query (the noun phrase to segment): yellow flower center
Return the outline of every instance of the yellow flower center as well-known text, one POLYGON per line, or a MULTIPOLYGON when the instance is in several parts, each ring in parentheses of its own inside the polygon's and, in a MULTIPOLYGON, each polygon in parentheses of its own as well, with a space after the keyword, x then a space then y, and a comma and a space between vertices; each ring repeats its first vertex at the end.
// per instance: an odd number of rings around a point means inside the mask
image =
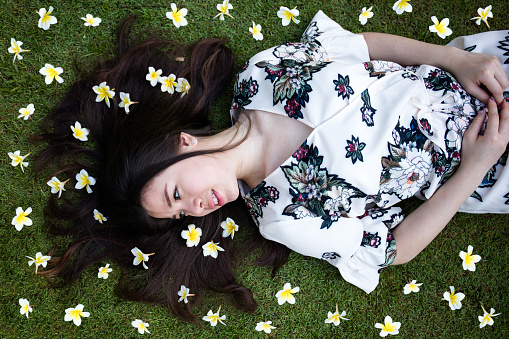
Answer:
POLYGON ((156 72, 152 72, 150 75, 150 76, 152 80, 156 80, 158 78, 158 74, 156 72))
POLYGON ((169 87, 167 88, 173 89, 174 87, 177 83, 170 77, 167 78, 169 79, 164 80, 164 86, 169 87))
POLYGON ((465 264, 468 266, 472 265, 474 262, 473 255, 472 255, 469 253, 465 255, 465 264))
POLYGON ((44 24, 46 25, 50 19, 50 16, 51 12, 46 12, 41 19, 43 23, 44 24))
POLYGON ((89 17, 91 18, 86 18, 86 21, 91 24, 94 24, 95 20, 93 17, 89 17))
POLYGON ((384 327, 383 325, 383 330, 385 330, 387 332, 391 332, 395 331, 395 325, 392 323, 385 323, 384 327))
POLYGON ((443 21, 435 25, 435 27, 439 33, 443 34, 443 32, 444 34, 447 27, 443 22, 443 21))
POLYGON ((189 240, 193 242, 197 240, 198 240, 199 236, 197 231, 195 228, 194 230, 188 231, 189 240))
POLYGON ((293 20, 294 16, 290 11, 284 11, 283 15, 286 20, 293 20))
POLYGON ((456 295, 457 294, 451 293, 450 297, 450 301, 452 304, 456 304, 458 301, 458 296, 456 295))
POLYGON ((290 289, 288 289, 284 290, 281 294, 281 297, 285 298, 283 299, 288 299, 291 295, 292 294, 290 289))
POLYGON ((140 323, 138 327, 142 330, 146 330, 146 327, 143 322, 141 323, 140 323))
POLYGON ((486 20, 490 12, 491 11, 486 9, 482 11, 481 10, 480 16, 482 20, 486 20))
POLYGON ((183 17, 183 14, 181 10, 179 11, 177 11, 176 8, 173 12, 173 17, 176 22, 178 22, 182 21, 183 17))
POLYGON ((100 273, 102 274, 100 275, 103 275, 107 273, 108 273, 108 268, 106 267, 104 267, 102 268, 100 273))
POLYGON ((77 319, 81 316, 82 312, 79 310, 74 310, 70 311, 70 316, 75 319, 77 319))
POLYGON ((75 129, 74 134, 75 132, 76 137, 79 138, 83 136, 84 134, 83 130, 81 129, 75 129))
POLYGON ((401 0, 398 4, 397 8, 400 9, 404 9, 406 6, 407 8, 408 2, 410 0, 401 0))
POLYGON ((23 213, 20 214, 20 215, 16 217, 16 223, 21 224, 21 223, 25 223, 27 220, 27 214, 23 213))
POLYGON ((47 71, 49 77, 50 76, 52 78, 58 75, 57 71, 55 69, 51 68, 50 67, 47 71))
POLYGON ((337 321, 341 318, 340 317, 338 313, 336 313, 330 316, 332 317, 328 318, 333 321, 337 321))
POLYGON ((18 163, 22 162, 24 160, 23 157, 17 155, 13 155, 15 161, 18 163))
POLYGON ((362 15, 363 17, 367 18, 371 12, 368 10, 362 13, 362 15))

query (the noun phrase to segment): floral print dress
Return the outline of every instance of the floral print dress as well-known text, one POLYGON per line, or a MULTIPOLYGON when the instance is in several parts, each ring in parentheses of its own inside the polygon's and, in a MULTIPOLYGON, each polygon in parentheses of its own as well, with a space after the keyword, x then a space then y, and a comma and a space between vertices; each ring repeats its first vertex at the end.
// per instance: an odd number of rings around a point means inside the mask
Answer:
MULTIPOLYGON (((313 128, 313 132, 292 156, 253 189, 240 182, 241 192, 248 208, 262 235, 266 238, 283 244, 296 252, 325 260, 338 268, 344 279, 369 293, 378 285, 380 270, 390 265, 396 256, 396 244, 391 230, 404 219, 401 209, 392 205, 412 196, 428 198, 452 175, 459 164, 462 135, 471 120, 485 106, 465 92, 449 73, 432 66, 404 67, 391 62, 370 61, 367 46, 362 36, 349 33, 319 10, 298 43, 285 43, 255 55, 239 70, 231 112, 234 120, 241 109, 254 109, 282 115, 298 120, 313 128)), ((487 175, 479 188, 462 207, 462 211, 509 213, 509 171, 505 168, 507 151, 487 175)), ((504 47, 498 53, 509 55, 507 33, 504 47)), ((455 41, 460 48, 476 46, 459 46, 469 40, 455 41)))

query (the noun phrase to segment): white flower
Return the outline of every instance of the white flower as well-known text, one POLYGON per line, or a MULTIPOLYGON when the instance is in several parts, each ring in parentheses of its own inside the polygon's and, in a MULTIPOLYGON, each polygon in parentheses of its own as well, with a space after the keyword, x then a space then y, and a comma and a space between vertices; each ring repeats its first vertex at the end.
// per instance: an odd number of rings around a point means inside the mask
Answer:
POLYGON ((410 0, 399 0, 393 5, 392 9, 399 15, 403 13, 404 12, 412 12, 412 7, 409 3, 410 0))
POLYGON ((110 89, 110 87, 106 85, 106 82, 102 82, 99 86, 93 86, 93 91, 97 94, 98 94, 96 98, 96 102, 101 102, 99 101, 105 100, 107 106, 110 107, 110 104, 109 99, 113 98, 115 94, 114 89, 110 89))
POLYGON ((93 192, 91 188, 89 187, 96 184, 96 179, 91 176, 89 176, 86 170, 82 169, 76 176, 77 184, 76 182, 75 188, 77 189, 81 189, 85 187, 86 187, 86 189, 89 194, 93 192))
POLYGON ((190 86, 188 81, 184 78, 178 78, 177 81, 177 85, 175 86, 175 90, 182 93, 181 96, 182 97, 186 94, 187 94, 191 86, 190 86))
POLYGON ((26 315, 27 319, 29 317, 29 313, 32 312, 32 308, 29 303, 27 299, 21 299, 20 297, 19 301, 20 309, 20 314, 22 315, 26 315))
POLYGON ((132 326, 138 329, 139 334, 144 334, 144 332, 150 333, 147 328, 148 326, 149 328, 149 324, 139 319, 137 319, 131 323, 132 326))
POLYGON ((185 302, 183 303, 188 303, 188 299, 187 298, 191 296, 194 296, 194 294, 190 294, 190 289, 183 285, 181 285, 181 287, 178 293, 178 294, 180 297, 178 301, 178 302, 183 301, 185 302))
POLYGON ((479 262, 481 260, 481 256, 473 254, 472 255, 473 247, 469 244, 467 251, 469 252, 460 251, 459 255, 462 260, 463 258, 462 266, 463 264, 463 269, 466 270, 475 271, 475 263, 479 262))
POLYGON ((25 226, 30 226, 33 224, 31 219, 27 217, 32 211, 32 207, 28 207, 24 212, 22 207, 17 207, 16 211, 16 215, 12 220, 11 224, 14 225, 17 231, 21 231, 24 225, 25 226))
POLYGON ((152 87, 156 86, 156 85, 160 79, 160 75, 162 74, 162 70, 161 69, 155 70, 154 67, 149 67, 149 72, 146 76, 146 80, 149 81, 152 87))
POLYGON ((170 76, 165 77, 161 77, 160 76, 159 81, 161 84, 161 91, 163 92, 167 92, 171 94, 173 94, 177 85, 176 78, 177 77, 173 74, 168 75, 170 76))
POLYGON ((292 294, 300 291, 300 287, 291 288, 291 284, 289 283, 285 283, 283 289, 279 291, 275 295, 278 300, 278 304, 281 305, 287 302, 291 304, 295 304, 295 298, 292 294))
POLYGON ((431 19, 433 21, 434 25, 429 26, 429 31, 432 32, 436 32, 440 38, 444 39, 448 36, 452 34, 452 30, 448 27, 449 23, 449 19, 448 18, 444 18, 441 22, 439 22, 436 16, 432 16, 431 19))
POLYGON ((418 287, 422 285, 422 283, 416 283, 416 280, 412 280, 412 281, 404 286, 404 294, 409 294, 412 292, 419 292, 420 288, 418 287))
POLYGON ((261 33, 261 29, 262 29, 260 24, 255 24, 254 20, 253 22, 252 20, 253 26, 249 28, 250 35, 251 34, 252 34, 254 39, 257 40, 263 40, 263 34, 261 33))
POLYGON ((465 296, 463 293, 455 293, 455 289, 454 286, 450 286, 451 293, 447 292, 444 292, 443 297, 445 297, 441 300, 445 300, 449 302, 449 307, 450 305, 451 310, 456 310, 461 308, 462 307, 461 300, 463 300, 465 296))
POLYGON ((399 333, 399 329, 402 323, 398 322, 392 322, 392 318, 390 316, 386 316, 384 320, 384 324, 378 323, 375 324, 375 328, 377 328, 381 329, 380 336, 383 337, 387 336, 388 334, 395 335, 399 333))
POLYGON ((57 23, 57 19, 53 16, 49 15, 53 12, 53 8, 54 7, 50 6, 48 11, 47 12, 45 8, 38 9, 40 10, 37 12, 40 16, 39 22, 38 23, 38 27, 47 30, 49 29, 51 24, 55 24, 57 23))
POLYGON ((232 240, 234 237, 235 232, 238 231, 238 226, 233 219, 232 219, 228 217, 226 220, 226 221, 221 222, 221 228, 223 228, 223 232, 222 235, 223 237, 227 237, 231 235, 232 240))
POLYGON ((233 16, 230 15, 229 12, 230 9, 233 9, 233 7, 229 2, 229 0, 224 0, 222 4, 217 4, 216 6, 218 11, 220 11, 221 12, 214 17, 215 18, 219 16, 220 18, 220 20, 224 20, 224 15, 227 15, 234 19, 233 16))
POLYGON ((299 14, 299 10, 295 9, 298 7, 294 7, 296 8, 290 10, 289 8, 282 6, 280 6, 280 8, 278 12, 277 11, 277 16, 282 19, 282 25, 285 26, 289 25, 290 21, 292 21, 297 24, 301 21, 295 18, 300 15, 299 14))
POLYGON ((169 19, 173 20, 173 23, 178 29, 180 26, 184 26, 188 24, 187 19, 186 21, 185 17, 187 13, 187 9, 183 8, 177 11, 177 7, 175 3, 171 3, 171 6, 172 12, 166 12, 166 17, 169 19))
POLYGON ((11 47, 8 48, 8 52, 10 53, 14 53, 13 63, 14 63, 16 59, 21 60, 23 59, 23 56, 20 55, 21 52, 27 52, 31 50, 25 50, 20 47, 23 43, 24 42, 18 41, 17 41, 13 38, 11 38, 11 47))
POLYGON ((226 326, 226 324, 222 321, 226 319, 226 317, 225 315, 221 316, 219 316, 219 311, 220 313, 221 305, 216 313, 211 312, 213 311, 211 310, 209 310, 206 317, 205 315, 202 319, 202 320, 210 322, 211 326, 215 327, 216 326, 218 321, 224 325, 226 326))
POLYGON ((112 270, 113 269, 109 268, 109 263, 107 263, 104 267, 100 267, 98 270, 98 278, 100 278, 107 279, 109 275, 110 272, 112 272, 112 270))
POLYGON ((196 228, 194 224, 189 224, 188 226, 188 230, 184 230, 180 233, 182 238, 187 240, 186 242, 186 246, 189 247, 197 246, 199 243, 202 232, 201 228, 196 228))
POLYGON ((102 19, 98 17, 95 17, 95 18, 90 14, 86 14, 86 17, 81 17, 81 19, 85 21, 84 25, 89 27, 91 26, 95 27, 99 25, 101 23, 102 19))
POLYGON ((131 252, 134 256, 133 265, 138 265, 141 261, 143 266, 146 269, 148 269, 147 265, 144 262, 149 260, 149 256, 154 254, 155 253, 146 254, 144 253, 136 247, 134 247, 131 251, 131 252))
POLYGON ((76 326, 80 326, 81 322, 81 317, 89 317, 91 313, 87 312, 83 312, 83 310, 84 306, 82 304, 78 304, 75 308, 69 308, 65 310, 66 315, 65 313, 64 321, 73 321, 76 326))
POLYGON ((94 219, 98 221, 101 225, 104 221, 107 221, 107 217, 106 217, 100 212, 96 209, 93 210, 94 219))
POLYGON ((130 109, 129 106, 135 104, 139 102, 135 102, 131 101, 129 93, 119 92, 121 101, 119 104, 119 107, 125 109, 126 114, 128 114, 130 109))
POLYGON ((44 67, 39 70, 40 74, 44 75, 45 77, 45 82, 46 84, 50 84, 55 78, 58 83, 62 83, 64 81, 60 76, 60 75, 63 71, 64 70, 60 67, 56 67, 56 68, 50 64, 46 63, 44 67))
POLYGON ((35 109, 33 104, 30 104, 25 108, 18 109, 20 114, 17 118, 24 118, 24 120, 28 120, 34 112, 35 109))
POLYGON ((23 160, 31 153, 29 153, 24 156, 21 156, 19 151, 20 150, 13 152, 8 152, 8 156, 12 159, 11 164, 14 168, 15 167, 19 164, 22 171, 23 173, 24 171, 24 167, 26 167, 30 164, 27 162, 23 160))
POLYGON ((340 323, 340 319, 343 320, 350 320, 346 318, 345 319, 346 313, 346 311, 342 311, 342 312, 343 313, 339 314, 337 303, 336 305, 336 309, 335 313, 333 313, 329 311, 327 317, 328 317, 325 321, 325 323, 332 323, 336 326, 338 326, 340 323))
POLYGON ((223 251, 225 250, 212 241, 211 241, 209 242, 208 242, 202 246, 203 250, 203 255, 206 256, 210 256, 214 258, 217 258, 218 254, 218 251, 223 251))
POLYGON ((58 178, 54 177, 52 177, 47 183, 51 188, 51 193, 56 193, 60 194, 57 196, 60 197, 62 193, 62 191, 65 191, 64 185, 70 180, 68 179, 63 182, 61 182, 58 178))
POLYGON ((36 275, 37 273, 38 268, 41 264, 44 268, 47 266, 48 259, 49 261, 51 258, 51 256, 43 256, 41 252, 37 252, 35 258, 28 256, 25 257, 32 260, 29 260, 27 265, 32 266, 30 265, 35 264, 36 268, 36 275))
POLYGON ((470 19, 472 20, 476 20, 476 24, 479 25, 480 25, 481 20, 485 22, 489 29, 490 27, 487 21, 488 19, 493 17, 493 13, 491 12, 492 6, 490 5, 485 8, 478 8, 478 12, 479 16, 470 19))
POLYGON ((73 132, 73 136, 77 139, 83 141, 87 141, 88 139, 89 129, 85 128, 82 128, 81 124, 77 121, 76 121, 74 126, 71 125, 70 127, 73 132))
MULTIPOLYGON (((485 310, 483 306, 481 306, 484 312, 485 313, 481 316, 478 316, 478 321, 479 319, 480 323, 479 327, 482 328, 488 325, 492 326, 494 322, 493 318, 491 318, 497 316, 501 313, 497 314, 494 314, 495 310, 492 308, 490 309, 490 313, 489 313, 485 310)), ((27 316, 28 318, 28 313, 27 316)))
POLYGON ((371 13, 372 7, 372 6, 368 9, 365 8, 367 7, 363 7, 360 15, 359 16, 359 20, 362 25, 364 25, 366 24, 368 19, 372 17, 373 17, 374 13, 372 11, 371 13))
POLYGON ((266 333, 271 333, 271 330, 276 328, 276 327, 271 325, 272 323, 272 321, 267 321, 263 322, 258 322, 255 328, 256 331, 263 331, 266 333))

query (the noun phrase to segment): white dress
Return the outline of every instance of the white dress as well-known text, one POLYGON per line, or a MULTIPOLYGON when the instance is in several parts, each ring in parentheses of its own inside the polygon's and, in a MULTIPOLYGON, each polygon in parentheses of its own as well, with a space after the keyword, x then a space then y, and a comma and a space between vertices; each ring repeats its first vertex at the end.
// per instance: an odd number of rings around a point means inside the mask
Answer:
MULTIPOLYGON (((460 161, 461 136, 472 118, 484 105, 466 93, 450 74, 432 66, 406 67, 390 62, 369 60, 368 48, 362 36, 349 33, 319 10, 304 33, 300 43, 285 43, 256 54, 240 70, 236 82, 232 113, 234 120, 241 109, 254 109, 275 113, 299 120, 313 128, 313 132, 294 154, 252 190, 241 183, 241 192, 248 208, 262 235, 267 239, 278 242, 299 253, 325 260, 338 268, 344 279, 369 293, 378 285, 380 270, 392 263, 396 254, 395 240, 390 230, 400 223, 404 217, 400 208, 392 206, 402 200, 414 196, 429 198, 454 172, 460 161)), ((505 167, 507 152, 487 175, 481 186, 463 206, 461 211, 509 213, 509 171, 505 167)), ((459 46, 469 40, 456 41, 458 46, 472 49, 472 45, 459 46)), ((499 54, 508 53, 507 45, 502 44, 499 54)), ((495 32, 499 41, 504 39, 504 32, 495 32)))

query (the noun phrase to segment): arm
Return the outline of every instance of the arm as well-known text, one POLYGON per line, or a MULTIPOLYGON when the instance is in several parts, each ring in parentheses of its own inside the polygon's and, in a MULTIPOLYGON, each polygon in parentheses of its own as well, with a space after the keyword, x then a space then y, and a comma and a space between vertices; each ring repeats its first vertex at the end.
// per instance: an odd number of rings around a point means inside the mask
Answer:
POLYGON ((471 53, 452 47, 431 44, 407 38, 388 34, 372 33, 360 33, 364 38, 368 46, 369 53, 372 60, 386 60, 396 62, 404 66, 426 64, 438 67, 451 72, 467 92, 486 103, 492 95, 500 106, 503 99, 503 90, 509 86, 509 81, 499 61, 495 56, 479 53, 471 53), (488 92, 484 89, 482 85, 486 87, 488 92))

